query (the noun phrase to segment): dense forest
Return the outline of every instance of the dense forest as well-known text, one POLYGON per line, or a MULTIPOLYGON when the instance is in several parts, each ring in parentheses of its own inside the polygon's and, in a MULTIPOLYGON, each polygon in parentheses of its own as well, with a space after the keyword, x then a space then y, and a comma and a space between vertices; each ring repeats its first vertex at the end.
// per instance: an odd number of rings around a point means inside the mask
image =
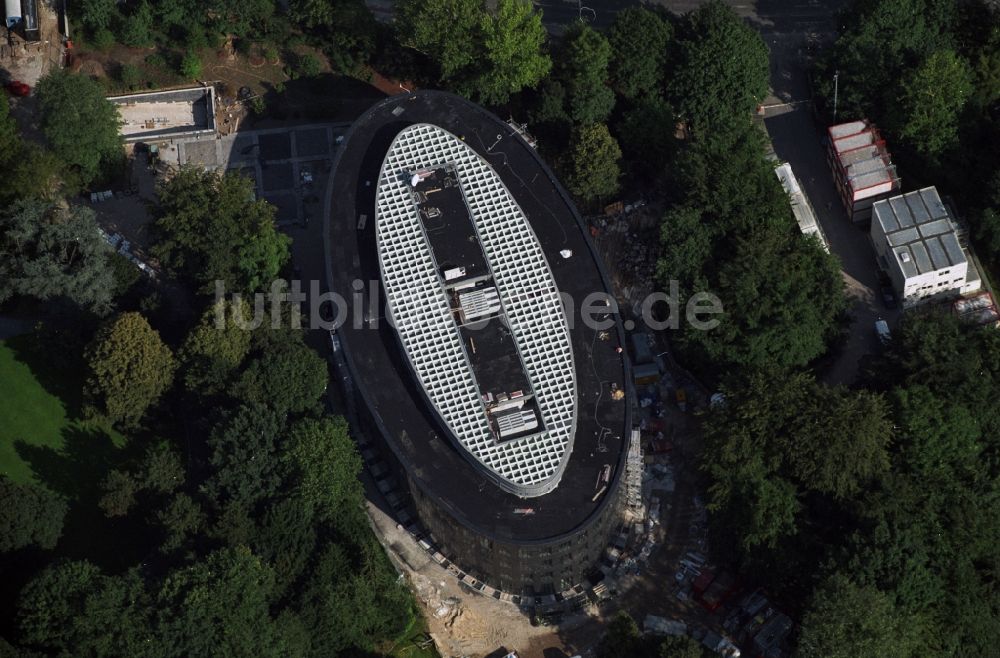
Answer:
MULTIPOLYGON (((7 341, 21 360, 56 383, 65 399, 78 400, 81 416, 100 423, 65 434, 61 454, 26 442, 15 446, 34 471, 35 478, 19 482, 0 476, 0 548, 4 583, 2 636, 29 655, 189 655, 358 656, 377 649, 409 627, 417 613, 412 598, 369 529, 359 478, 361 463, 344 420, 326 412, 327 362, 303 342, 303 331, 268 327, 251 330, 246 302, 192 298, 202 316, 188 326, 171 317, 179 307, 118 259, 99 235, 92 211, 43 199, 24 199, 0 211, 4 274, 3 298, 48 300, 47 312, 36 332, 7 341)), ((156 209, 156 250, 172 278, 192 291, 218 277, 235 292, 255 292, 281 273, 288 260, 287 238, 274 229, 272 206, 253 199, 249 180, 190 169, 163 185, 156 209)))

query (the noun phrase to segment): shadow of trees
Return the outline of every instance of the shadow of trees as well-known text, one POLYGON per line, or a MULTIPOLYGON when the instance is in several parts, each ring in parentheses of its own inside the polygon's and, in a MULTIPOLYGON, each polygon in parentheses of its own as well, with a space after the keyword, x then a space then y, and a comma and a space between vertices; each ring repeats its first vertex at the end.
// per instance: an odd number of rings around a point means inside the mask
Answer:
POLYGON ((69 504, 62 535, 55 551, 60 556, 75 559, 86 559, 110 571, 116 571, 136 562, 148 551, 149 545, 143 524, 129 519, 108 519, 97 505, 102 495, 101 484, 108 472, 126 461, 129 451, 116 446, 108 432, 96 427, 85 427, 73 424, 62 430, 63 446, 61 450, 20 441, 15 442, 15 451, 30 466, 39 482, 67 499, 69 504))

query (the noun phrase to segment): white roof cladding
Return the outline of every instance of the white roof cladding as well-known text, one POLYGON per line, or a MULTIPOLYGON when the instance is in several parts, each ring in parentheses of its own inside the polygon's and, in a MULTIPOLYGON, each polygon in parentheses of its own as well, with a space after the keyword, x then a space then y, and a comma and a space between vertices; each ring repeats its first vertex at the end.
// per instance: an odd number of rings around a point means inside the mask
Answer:
POLYGON ((877 202, 873 207, 873 220, 878 222, 890 248, 896 255, 898 266, 907 278, 964 264, 967 260, 959 243, 947 209, 934 186, 877 202))
POLYGON ((412 369, 437 413, 473 462, 485 468, 491 479, 504 489, 521 497, 541 496, 557 487, 572 450, 576 424, 577 398, 574 361, 565 314, 548 262, 527 218, 492 167, 458 137, 432 124, 416 124, 403 129, 393 140, 382 165, 376 195, 376 231, 381 271, 389 312, 412 369), (539 407, 545 431, 505 442, 495 442, 480 392, 453 314, 417 209, 410 195, 410 179, 415 171, 453 164, 500 298, 504 313, 539 407))

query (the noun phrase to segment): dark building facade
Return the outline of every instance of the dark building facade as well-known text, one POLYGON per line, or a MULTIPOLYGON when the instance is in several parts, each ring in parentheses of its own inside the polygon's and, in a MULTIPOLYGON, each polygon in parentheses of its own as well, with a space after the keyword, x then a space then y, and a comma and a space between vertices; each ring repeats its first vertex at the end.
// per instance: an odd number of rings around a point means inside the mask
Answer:
POLYGON ((328 289, 348 300, 338 333, 350 394, 356 398, 354 422, 390 466, 396 489, 404 491, 429 543, 463 572, 496 589, 517 594, 557 593, 586 582, 597 570, 598 561, 620 519, 625 462, 630 426, 627 362, 623 359, 623 332, 613 306, 597 306, 602 312, 587 323, 580 313, 584 306, 609 297, 607 279, 580 217, 550 170, 515 130, 490 113, 449 93, 423 91, 383 100, 359 118, 343 141, 331 175, 325 231, 328 289), (502 224, 491 243, 493 206, 518 214, 530 227, 515 246, 541 258, 535 273, 515 255, 505 263, 503 238, 512 233, 502 224), (440 162, 418 143, 413 149, 427 166, 396 172, 390 156, 401 139, 420 130, 446 145, 440 162), (553 314, 521 323, 514 291, 535 300, 554 289, 561 295, 562 323, 553 314), (483 258, 467 243, 431 235, 430 228, 450 234, 463 229, 461 211, 473 216, 489 267, 484 274, 473 276, 483 258), (450 313, 464 322, 491 313, 502 332, 464 335, 461 322, 455 336, 440 328, 450 313), (458 184, 466 201, 449 220, 449 207, 428 198, 458 184), (410 235, 405 222, 389 232, 385 218, 392 212, 425 228, 410 235), (545 333, 536 327, 555 327, 533 347, 531 332, 545 333), (457 389, 441 388, 444 376, 455 377, 457 389), (407 217, 407 193, 419 211, 407 217), (432 262, 438 275, 418 276, 432 262), (455 305, 437 316, 437 302, 455 305), (444 336, 440 345, 427 341, 427 336, 444 336), (395 236, 406 250, 393 252, 395 236))

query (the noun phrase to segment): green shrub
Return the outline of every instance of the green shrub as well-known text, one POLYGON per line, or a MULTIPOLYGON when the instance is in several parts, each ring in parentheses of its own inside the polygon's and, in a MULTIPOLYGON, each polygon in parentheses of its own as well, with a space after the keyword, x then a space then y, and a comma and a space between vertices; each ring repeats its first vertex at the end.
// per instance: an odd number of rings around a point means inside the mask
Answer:
POLYGON ((130 90, 138 88, 142 82, 142 72, 135 64, 125 64, 120 67, 118 74, 119 82, 124 86, 130 90))
POLYGON ((319 59, 311 54, 305 54, 297 57, 295 69, 296 77, 304 78, 317 77, 322 71, 322 65, 319 59))
POLYGON ((261 56, 270 63, 274 63, 279 62, 280 56, 278 49, 273 44, 264 44, 261 49, 261 56))
POLYGON ((267 108, 266 102, 263 97, 258 95, 252 98, 249 105, 252 112, 256 115, 262 115, 266 112, 267 108))
POLYGON ((164 69, 168 68, 168 63, 166 58, 162 53, 156 52, 158 53, 153 53, 145 57, 144 62, 153 68, 164 69))
POLYGON ((192 24, 187 27, 185 32, 184 39, 185 46, 189 50, 196 50, 208 47, 208 38, 204 29, 200 24, 192 24))
POLYGON ((108 50, 114 45, 116 41, 113 33, 108 28, 100 28, 94 32, 91 38, 91 43, 94 48, 98 50, 108 50))
POLYGON ((188 51, 181 60, 180 65, 180 73, 187 78, 197 78, 201 76, 203 68, 200 58, 192 51, 188 51))
POLYGON ((153 11, 147 2, 142 2, 136 9, 133 14, 125 18, 119 35, 122 43, 132 47, 145 47, 151 45, 153 40, 151 31, 154 21, 153 11))

